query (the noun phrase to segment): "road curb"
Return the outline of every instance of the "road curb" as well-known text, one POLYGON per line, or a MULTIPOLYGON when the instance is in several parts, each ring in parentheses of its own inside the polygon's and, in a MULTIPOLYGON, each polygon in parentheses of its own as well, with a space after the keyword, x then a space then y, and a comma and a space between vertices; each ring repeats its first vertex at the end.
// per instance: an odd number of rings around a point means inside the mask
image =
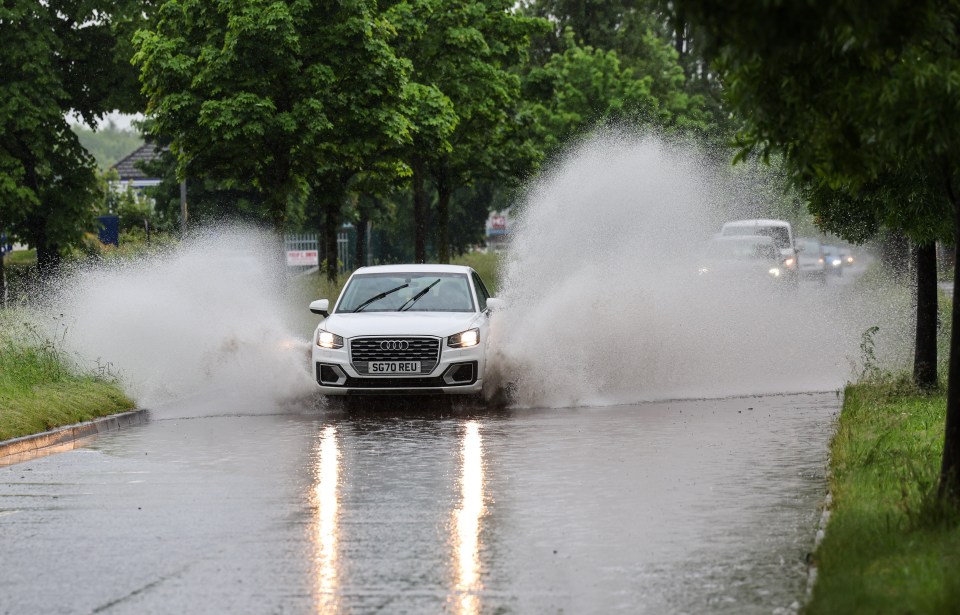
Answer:
POLYGON ((16 438, 0 442, 0 459, 9 456, 35 452, 45 448, 67 444, 80 439, 145 423, 148 421, 148 412, 145 408, 104 417, 81 423, 66 426, 40 433, 16 438))

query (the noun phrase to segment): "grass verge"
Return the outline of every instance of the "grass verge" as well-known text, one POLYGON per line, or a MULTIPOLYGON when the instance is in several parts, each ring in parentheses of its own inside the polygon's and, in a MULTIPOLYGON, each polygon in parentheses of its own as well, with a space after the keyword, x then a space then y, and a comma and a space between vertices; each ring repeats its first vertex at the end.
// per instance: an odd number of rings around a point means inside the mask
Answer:
POLYGON ((960 613, 960 513, 941 506, 935 496, 944 432, 945 395, 942 391, 927 396, 913 389, 908 378, 885 376, 882 380, 847 386, 837 434, 831 445, 831 489, 833 496, 832 513, 825 537, 815 555, 819 575, 806 614, 861 613, 960 613))
POLYGON ((51 342, 44 340, 31 329, 12 326, 0 319, 0 441, 44 431, 60 426, 76 423, 131 409, 135 404, 123 394, 112 379, 95 374, 83 374, 73 367, 70 360, 51 342))

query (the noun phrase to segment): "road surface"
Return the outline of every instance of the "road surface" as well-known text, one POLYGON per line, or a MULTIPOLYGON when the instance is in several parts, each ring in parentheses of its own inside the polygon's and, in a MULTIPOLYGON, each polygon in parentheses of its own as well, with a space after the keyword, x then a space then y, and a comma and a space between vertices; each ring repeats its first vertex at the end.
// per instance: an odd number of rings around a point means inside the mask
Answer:
POLYGON ((602 408, 494 410, 421 406, 350 412, 310 405, 238 409, 226 403, 198 418, 175 407, 153 412, 148 424, 97 438, 82 448, 0 468, 0 613, 610 613, 771 613, 804 600, 807 566, 826 485, 827 445, 840 404, 836 392, 813 394, 649 403, 602 408))

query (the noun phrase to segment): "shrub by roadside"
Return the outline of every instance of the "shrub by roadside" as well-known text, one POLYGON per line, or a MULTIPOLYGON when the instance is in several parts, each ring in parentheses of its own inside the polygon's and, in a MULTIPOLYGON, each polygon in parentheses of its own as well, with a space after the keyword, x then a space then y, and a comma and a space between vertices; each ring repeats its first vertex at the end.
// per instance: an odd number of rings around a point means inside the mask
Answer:
POLYGON ((76 423, 131 409, 135 404, 122 393, 112 378, 107 375, 81 373, 55 344, 45 339, 29 326, 11 324, 10 313, 4 317, 0 313, 0 441, 44 431, 59 426, 76 423))
POLYGON ((824 539, 814 556, 819 572, 807 613, 960 613, 960 514, 942 507, 935 498, 943 442, 945 403, 943 390, 926 396, 913 388, 907 377, 886 377, 847 387, 838 429, 831 446, 831 470, 832 512, 824 539))

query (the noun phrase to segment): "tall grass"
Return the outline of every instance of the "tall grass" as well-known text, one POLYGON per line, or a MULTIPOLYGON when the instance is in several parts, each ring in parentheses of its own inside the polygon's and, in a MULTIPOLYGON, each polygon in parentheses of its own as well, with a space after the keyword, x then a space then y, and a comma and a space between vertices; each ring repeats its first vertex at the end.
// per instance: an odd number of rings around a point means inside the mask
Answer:
POLYGON ((48 338, 16 312, 8 311, 0 313, 0 440, 41 432, 59 426, 79 422, 133 408, 133 402, 122 393, 112 375, 105 368, 93 373, 83 373, 60 348, 60 340, 48 338))

